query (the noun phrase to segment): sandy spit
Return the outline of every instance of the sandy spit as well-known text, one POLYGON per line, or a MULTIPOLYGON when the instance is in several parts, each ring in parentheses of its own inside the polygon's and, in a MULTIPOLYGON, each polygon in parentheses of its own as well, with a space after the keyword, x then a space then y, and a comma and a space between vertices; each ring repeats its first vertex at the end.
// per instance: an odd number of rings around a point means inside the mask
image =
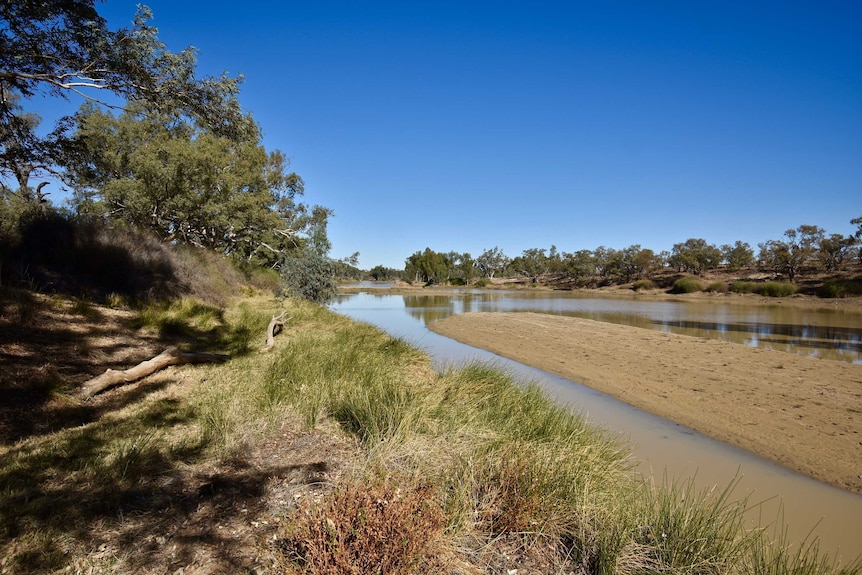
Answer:
POLYGON ((530 313, 469 313, 449 317, 429 326, 437 333, 589 386, 649 412, 746 449, 815 478, 862 494, 862 366, 729 343, 577 318, 530 313))

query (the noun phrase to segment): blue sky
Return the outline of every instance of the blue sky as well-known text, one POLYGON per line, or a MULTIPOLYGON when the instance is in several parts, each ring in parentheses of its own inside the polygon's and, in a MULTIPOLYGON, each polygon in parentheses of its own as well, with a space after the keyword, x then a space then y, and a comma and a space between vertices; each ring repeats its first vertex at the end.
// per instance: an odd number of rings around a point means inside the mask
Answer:
MULTIPOLYGON (((192 44, 200 50, 200 72, 245 74, 241 101, 263 128, 266 148, 283 150, 306 183, 306 200, 335 210, 329 229, 334 258, 360 251, 360 267, 403 267, 406 256, 427 246, 437 251, 480 252, 498 245, 510 257, 528 248, 557 246, 560 251, 641 245, 659 252, 694 236, 718 244, 746 241, 755 246, 801 224, 820 225, 829 233, 852 233, 849 220, 862 215, 862 3, 855 1, 662 1, 478 2, 248 1, 243 2, 150 0, 160 38, 175 52, 192 44)), ((136 3, 111 0, 97 6, 114 27, 130 23, 136 3)))

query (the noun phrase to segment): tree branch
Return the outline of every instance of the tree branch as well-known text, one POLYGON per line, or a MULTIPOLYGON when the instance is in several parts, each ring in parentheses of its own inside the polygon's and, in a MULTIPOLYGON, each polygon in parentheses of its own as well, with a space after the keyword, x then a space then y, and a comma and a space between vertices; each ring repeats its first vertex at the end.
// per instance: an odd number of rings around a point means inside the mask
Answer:
POLYGON ((82 399, 90 399, 97 394, 116 386, 132 383, 166 367, 174 365, 220 362, 228 361, 230 356, 221 354, 201 353, 182 353, 172 346, 150 360, 145 361, 130 369, 121 371, 109 369, 102 374, 85 382, 82 387, 81 393, 82 399))

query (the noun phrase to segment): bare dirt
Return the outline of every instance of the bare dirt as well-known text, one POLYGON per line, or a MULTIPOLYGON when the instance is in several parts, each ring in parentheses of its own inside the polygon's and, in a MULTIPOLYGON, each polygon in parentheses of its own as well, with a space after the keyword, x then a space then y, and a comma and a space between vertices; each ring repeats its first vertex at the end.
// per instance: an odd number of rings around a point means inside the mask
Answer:
POLYGON ((429 326, 435 332, 595 388, 638 408, 741 447, 820 480, 862 494, 862 366, 748 347, 742 345, 576 318, 530 313, 468 313, 447 318, 429 326))

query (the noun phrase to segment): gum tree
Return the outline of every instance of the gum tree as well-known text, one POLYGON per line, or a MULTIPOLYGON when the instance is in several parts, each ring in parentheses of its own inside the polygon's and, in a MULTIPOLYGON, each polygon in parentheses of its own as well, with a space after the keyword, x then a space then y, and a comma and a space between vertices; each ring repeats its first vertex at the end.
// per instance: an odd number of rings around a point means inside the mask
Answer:
POLYGON ((108 107, 121 107, 130 102, 143 103, 145 108, 157 113, 175 109, 196 118, 220 136, 243 137, 253 128, 242 113, 237 98, 241 79, 226 76, 198 78, 196 74, 196 50, 190 47, 178 53, 170 52, 158 38, 156 28, 148 24, 152 14, 147 6, 139 6, 131 26, 112 31, 96 9, 94 0, 25 0, 0 3, 0 152, 0 178, 17 180, 18 191, 4 186, 4 195, 16 193, 25 199, 36 199, 29 185, 29 178, 53 173, 54 167, 64 162, 65 146, 64 134, 69 125, 68 119, 63 119, 49 136, 38 136, 35 130, 36 124, 25 108, 29 98, 40 95, 68 100, 73 94, 108 107))
POLYGON ((259 264, 272 265, 293 249, 301 247, 302 237, 307 236, 313 224, 324 224, 329 211, 318 206, 311 208, 298 201, 304 190, 303 181, 298 175, 287 170, 287 160, 280 151, 267 152, 260 142, 260 134, 256 127, 243 138, 222 136, 191 118, 165 112, 157 116, 136 103, 118 116, 88 104, 76 115, 74 139, 76 153, 66 173, 66 180, 73 186, 79 212, 149 230, 165 241, 177 241, 214 250, 259 264))

